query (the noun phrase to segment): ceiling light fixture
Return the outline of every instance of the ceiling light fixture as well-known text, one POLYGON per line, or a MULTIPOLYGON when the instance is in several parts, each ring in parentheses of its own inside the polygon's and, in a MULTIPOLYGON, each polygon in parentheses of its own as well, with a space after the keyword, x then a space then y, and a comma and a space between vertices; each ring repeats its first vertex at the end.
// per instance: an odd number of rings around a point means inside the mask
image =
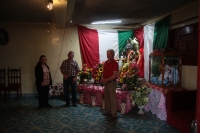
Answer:
POLYGON ((50 10, 54 9, 53 8, 53 0, 48 0, 48 3, 47 8, 50 10))
POLYGON ((121 21, 99 21, 91 23, 92 24, 108 24, 121 23, 121 21))

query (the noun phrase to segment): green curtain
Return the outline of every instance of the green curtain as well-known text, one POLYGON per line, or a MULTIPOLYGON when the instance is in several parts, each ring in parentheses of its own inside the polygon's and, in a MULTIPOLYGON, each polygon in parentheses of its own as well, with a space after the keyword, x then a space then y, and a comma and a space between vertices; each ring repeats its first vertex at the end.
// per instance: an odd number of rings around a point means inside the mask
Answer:
POLYGON ((118 41, 119 45, 119 57, 120 57, 124 48, 126 47, 127 41, 129 38, 133 38, 134 33, 132 29, 131 31, 118 31, 118 37, 119 41, 118 39, 119 43, 118 41))
POLYGON ((153 45, 153 49, 161 49, 166 48, 168 39, 168 34, 169 26, 171 15, 170 15, 166 17, 161 20, 160 20, 155 23, 154 36, 153 45))

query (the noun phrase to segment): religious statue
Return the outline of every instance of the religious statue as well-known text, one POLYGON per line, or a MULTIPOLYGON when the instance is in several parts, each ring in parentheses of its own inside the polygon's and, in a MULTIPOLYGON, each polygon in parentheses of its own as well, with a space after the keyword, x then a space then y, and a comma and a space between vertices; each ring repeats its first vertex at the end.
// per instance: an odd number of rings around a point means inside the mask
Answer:
MULTIPOLYGON (((141 55, 139 49, 139 41, 138 43, 137 38, 132 39, 130 38, 129 37, 129 41, 132 45, 132 49, 127 49, 127 62, 136 61, 137 63, 138 65, 141 57, 141 55)), ((129 46, 129 44, 126 45, 129 46)))

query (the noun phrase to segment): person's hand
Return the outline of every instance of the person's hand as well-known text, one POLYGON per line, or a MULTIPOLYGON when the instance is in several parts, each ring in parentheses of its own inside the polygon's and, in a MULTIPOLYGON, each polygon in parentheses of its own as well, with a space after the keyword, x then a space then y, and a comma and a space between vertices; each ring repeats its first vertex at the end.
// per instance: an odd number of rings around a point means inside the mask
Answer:
POLYGON ((53 88, 53 86, 51 85, 49 85, 49 88, 53 88))
POLYGON ((107 80, 105 79, 101 79, 101 82, 104 84, 106 84, 107 80))
POLYGON ((43 83, 42 81, 41 86, 44 86, 44 82, 43 83))
POLYGON ((68 78, 68 76, 67 75, 63 75, 64 80, 67 80, 68 78))
POLYGON ((73 78, 73 83, 77 82, 76 81, 76 77, 73 78))

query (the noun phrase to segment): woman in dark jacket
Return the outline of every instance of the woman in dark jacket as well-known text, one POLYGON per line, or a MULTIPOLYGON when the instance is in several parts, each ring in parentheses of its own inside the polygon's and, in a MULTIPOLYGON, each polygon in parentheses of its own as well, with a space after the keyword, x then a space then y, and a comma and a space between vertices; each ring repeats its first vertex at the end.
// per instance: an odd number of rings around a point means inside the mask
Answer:
POLYGON ((41 109, 44 107, 52 107, 48 102, 49 86, 52 85, 52 81, 50 72, 49 68, 46 64, 46 60, 47 60, 45 55, 41 55, 39 61, 35 67, 35 72, 36 82, 35 82, 38 93, 38 98, 39 104, 38 108, 41 109))

